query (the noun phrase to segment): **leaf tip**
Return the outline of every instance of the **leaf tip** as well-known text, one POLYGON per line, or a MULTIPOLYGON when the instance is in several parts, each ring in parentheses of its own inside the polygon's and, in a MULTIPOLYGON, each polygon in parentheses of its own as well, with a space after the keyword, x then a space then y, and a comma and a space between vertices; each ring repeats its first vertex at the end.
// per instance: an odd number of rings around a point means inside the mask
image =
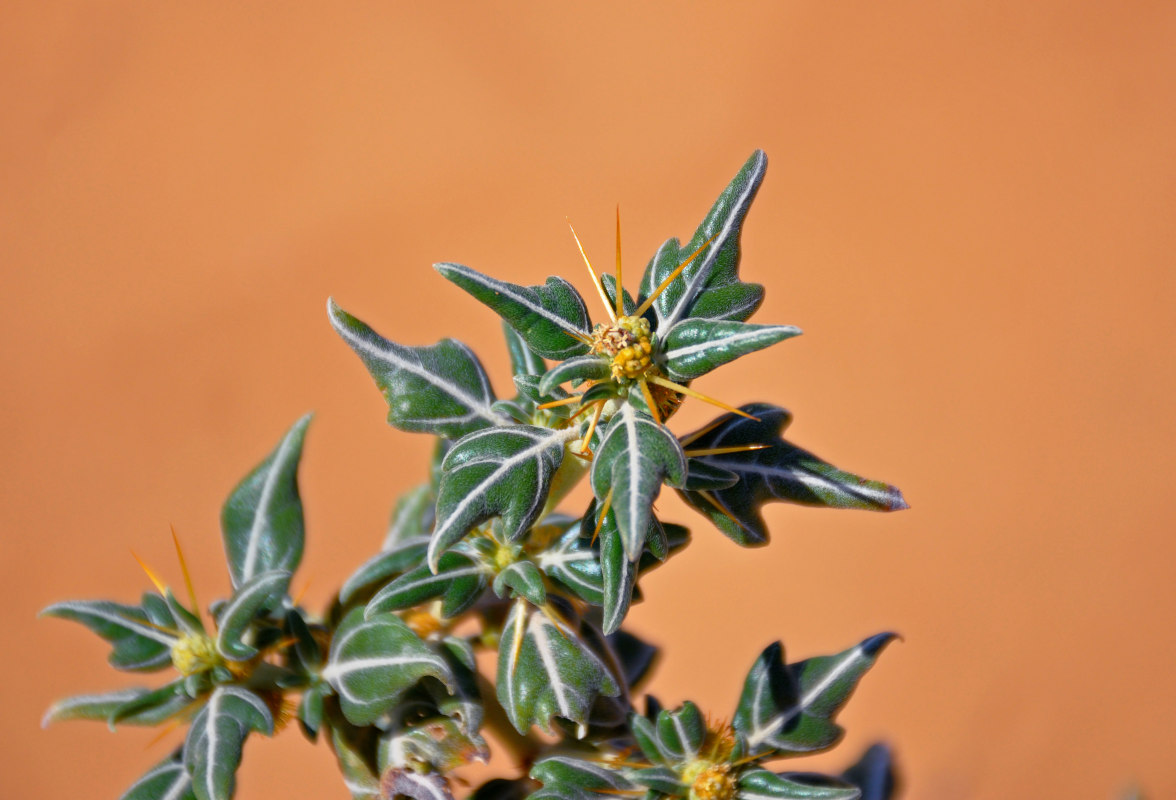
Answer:
POLYGON ((902 640, 898 633, 892 632, 883 632, 870 637, 863 641, 860 645, 861 651, 868 657, 874 657, 879 653, 890 643, 895 640, 902 640))

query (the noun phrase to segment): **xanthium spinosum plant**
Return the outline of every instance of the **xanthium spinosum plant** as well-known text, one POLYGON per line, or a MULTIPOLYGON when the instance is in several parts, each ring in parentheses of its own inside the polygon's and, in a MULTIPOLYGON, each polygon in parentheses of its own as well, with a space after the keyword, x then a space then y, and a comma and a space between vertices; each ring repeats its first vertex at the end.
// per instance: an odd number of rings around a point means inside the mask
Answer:
POLYGON ((669 710, 650 697, 638 709, 633 694, 649 675, 657 649, 621 628, 642 576, 690 543, 688 529, 659 519, 653 504, 665 483, 735 543, 752 547, 769 541, 761 507, 771 501, 884 511, 907 507, 897 488, 844 472, 783 438, 791 414, 765 402, 732 407, 690 388, 692 381, 733 360, 800 334, 795 326, 750 324, 765 289, 739 279, 741 227, 764 174, 766 157, 756 151, 724 190, 687 244, 666 240, 646 266, 636 297, 623 289, 618 215, 616 276, 599 275, 579 247, 606 315, 593 325, 581 295, 562 277, 523 287, 447 262, 436 270, 501 316, 513 373, 514 397, 498 400, 477 356, 453 338, 425 347, 394 344, 330 300, 329 321, 366 367, 386 399, 392 427, 437 437, 429 480, 400 498, 380 550, 345 581, 324 614, 312 613, 290 596, 291 577, 302 559, 304 528, 297 473, 309 417, 300 420, 230 494, 220 517, 233 594, 201 609, 187 575, 183 600, 148 569, 154 587, 136 604, 100 600, 59 602, 43 613, 80 622, 111 644, 110 664, 121 671, 170 673, 164 685, 69 697, 50 707, 45 720, 98 719, 112 726, 187 723, 185 743, 129 788, 122 800, 226 800, 233 796, 244 743, 251 734, 273 735, 292 719, 310 740, 326 739, 355 800, 452 799, 454 769, 489 757, 483 727, 491 728, 517 760, 518 775, 489 781, 467 795, 478 800, 585 800, 617 797, 722 800, 886 798, 894 785, 888 750, 878 744, 841 777, 770 769, 780 759, 830 749, 842 736, 835 716, 894 634, 878 633, 839 653, 788 663, 780 643, 771 644, 752 664, 732 714, 707 716, 691 701, 669 710), (679 436, 666 423, 691 398, 717 406, 725 412, 697 431, 679 436), (555 510, 571 488, 586 476, 594 498, 578 516, 555 510), (496 652, 494 677, 479 674, 476 653, 496 652))

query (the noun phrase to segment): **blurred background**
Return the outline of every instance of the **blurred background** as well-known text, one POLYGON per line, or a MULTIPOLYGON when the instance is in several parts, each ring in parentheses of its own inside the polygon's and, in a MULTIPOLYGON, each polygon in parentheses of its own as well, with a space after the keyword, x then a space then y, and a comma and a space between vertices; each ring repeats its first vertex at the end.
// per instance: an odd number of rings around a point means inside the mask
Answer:
MULTIPOLYGON (((315 409, 300 476, 308 516, 307 603, 316 608, 379 544, 394 495, 423 478, 429 440, 388 428, 382 398, 325 318, 328 294, 392 339, 422 345, 451 334, 476 346, 501 392, 510 384, 496 317, 429 269, 446 259, 524 284, 558 272, 587 287, 565 214, 599 261, 610 260, 614 205, 620 203, 632 279, 664 237, 688 235, 750 152, 763 147, 771 165, 744 232, 743 275, 769 287, 758 321, 800 325, 806 334, 699 381, 698 388, 733 403, 771 399, 795 413, 791 438, 841 467, 900 485, 913 509, 894 516, 770 506, 771 547, 741 551, 667 492, 658 504, 665 518, 693 526, 695 545, 649 578, 631 627, 666 647, 653 690, 670 705, 690 697, 718 718, 732 713, 744 671, 765 644, 782 638, 792 659, 839 650, 880 629, 901 633, 841 716, 849 735, 836 751, 795 765, 838 770, 879 737, 895 746, 911 800, 1029 796, 1114 798, 1136 782, 1154 798, 1176 797, 1176 642, 1173 532, 1176 137, 1176 6, 1166 2, 814 3, 226 4, 6 2, 0 32, 0 234, 2 244, 0 584, 9 613, 0 668, 7 722, 0 729, 0 784, 6 797, 115 797, 180 739, 86 723, 37 727, 53 698, 130 683, 105 665, 106 646, 77 625, 33 618, 39 608, 64 597, 134 598, 148 585, 128 550, 179 581, 167 526, 176 524, 204 597, 227 590, 217 523, 221 500, 301 413, 315 409)), ((248 745, 238 797, 347 797, 328 751, 292 732, 248 745)), ((681 434, 713 415, 691 401, 673 423, 681 434)))

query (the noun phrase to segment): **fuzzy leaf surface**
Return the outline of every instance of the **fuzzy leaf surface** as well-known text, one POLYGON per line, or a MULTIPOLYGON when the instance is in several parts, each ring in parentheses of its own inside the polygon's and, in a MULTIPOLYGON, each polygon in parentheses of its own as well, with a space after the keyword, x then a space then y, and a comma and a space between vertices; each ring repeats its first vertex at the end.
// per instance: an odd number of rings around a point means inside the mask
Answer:
POLYGON ((895 638, 895 633, 882 633, 868 638, 856 646, 836 655, 820 657, 785 666, 783 648, 778 641, 764 650, 747 675, 732 726, 744 737, 751 753, 802 753, 825 749, 838 741, 843 731, 833 720, 883 648, 895 638))
POLYGON ((373 596, 367 605, 365 615, 369 619, 378 614, 411 607, 438 597, 442 598, 442 615, 447 618, 456 616, 468 608, 479 598, 489 582, 489 573, 486 567, 464 553, 449 551, 440 556, 435 573, 427 564, 422 564, 416 568, 394 579, 373 596))
POLYGON ((406 624, 393 614, 381 614, 365 621, 363 609, 357 608, 347 614, 336 631, 327 666, 321 674, 338 693, 343 714, 354 725, 370 725, 390 708, 423 677, 431 676, 452 687, 452 676, 445 661, 414 633, 406 624))
MULTIPOLYGON (((41 614, 79 622, 110 643, 113 649, 108 659, 110 664, 117 669, 129 671, 150 671, 160 669, 171 664, 171 648, 178 640, 176 636, 158 629, 159 621, 151 619, 143 608, 109 601, 95 600, 91 601, 66 601, 54 604, 43 610, 41 614)), ((161 600, 158 595, 150 595, 161 600)))
POLYGON ((273 607, 280 602, 289 584, 291 575, 288 571, 279 569, 257 574, 239 586, 218 617, 216 645, 219 653, 231 661, 246 661, 257 654, 258 649, 243 641, 243 637, 260 612, 273 607))
POLYGON ((383 338, 364 323, 341 309, 330 299, 328 309, 332 324, 340 335, 362 360, 384 396, 389 408, 388 423, 402 430, 429 433, 454 438, 507 421, 490 408, 496 399, 482 364, 467 346, 453 339, 444 339, 436 345, 419 347, 400 345, 383 338))
POLYGON ((659 493, 663 482, 678 486, 683 485, 687 472, 685 456, 676 438, 664 427, 628 404, 623 404, 610 421, 594 459, 591 472, 591 484, 598 502, 603 503, 607 495, 612 492, 611 509, 615 512, 625 552, 635 562, 641 555, 652 518, 652 505, 659 493))
POLYGON ((526 342, 509 323, 503 320, 502 327, 505 338, 513 376, 526 375, 541 377, 547 370, 547 366, 544 360, 528 347, 526 342))
POLYGON ((458 441, 445 457, 437 504, 437 520, 430 544, 428 562, 435 570, 441 555, 477 525, 493 517, 500 517, 505 536, 511 541, 520 538, 537 519, 546 501, 552 477, 562 461, 565 443, 573 431, 554 431, 533 426, 517 425, 475 432, 458 441))
POLYGON ((193 788, 198 800, 229 800, 234 794, 236 771, 240 763, 244 742, 251 731, 272 735, 274 722, 271 712, 262 698, 243 688, 236 686, 221 686, 214 690, 205 706, 193 721, 184 744, 183 753, 184 765, 192 779, 193 788))
POLYGON ((785 773, 777 774, 761 768, 751 768, 739 776, 737 800, 858 800, 860 793, 857 787, 827 776, 809 773, 785 773))
POLYGON ((428 535, 421 535, 414 538, 399 539, 395 544, 372 557, 358 568, 345 582, 339 592, 340 601, 346 604, 363 592, 411 570, 424 563, 429 541, 428 535))
POLYGON ((120 800, 194 800, 196 795, 192 787, 192 781, 181 760, 173 757, 169 757, 146 773, 121 796, 120 800))
MULTIPOLYGON (((862 478, 836 468, 814 455, 784 440, 781 435, 791 420, 789 411, 767 404, 758 403, 742 406, 743 410, 759 421, 729 413, 719 418, 687 446, 689 450, 755 445, 768 445, 758 450, 693 457, 689 458, 691 469, 701 468, 711 475, 733 474, 740 478, 736 484, 708 492, 712 502, 699 490, 685 490, 681 495, 694 507, 710 519, 724 534, 743 546, 767 542, 768 532, 759 509, 767 502, 781 501, 807 505, 880 511, 900 510, 907 507, 900 490, 887 484, 862 478)), ((688 485, 699 486, 704 478, 688 479, 688 485)))
POLYGON ((575 335, 587 336, 589 325, 588 314, 583 300, 575 288, 563 278, 549 277, 544 285, 526 287, 492 278, 462 265, 442 263, 434 266, 438 272, 499 314, 519 335, 531 350, 543 358, 562 360, 587 352, 588 346, 575 335))
POLYGON ((557 755, 545 758, 536 763, 530 772, 530 777, 543 783, 543 797, 557 797, 572 800, 586 800, 592 798, 636 795, 637 787, 620 772, 602 763, 580 759, 570 756, 557 755))
POLYGON ((611 377, 611 369, 610 362, 605 358, 599 355, 583 355, 566 360, 554 365, 543 377, 539 385, 539 390, 548 395, 565 382, 569 382, 574 386, 584 381, 591 380, 602 380, 611 377))
POLYGON ((647 269, 641 284, 641 300, 645 299, 692 253, 709 240, 710 244, 683 271, 653 303, 659 330, 667 330, 682 319, 694 317, 722 320, 746 321, 762 303, 763 287, 741 282, 738 273, 742 225, 764 175, 767 161, 763 151, 755 151, 721 194, 688 243, 679 249, 675 240, 670 240, 660 248, 647 269))
POLYGON ((515 728, 524 735, 533 724, 550 731, 552 718, 559 717, 580 725, 587 724, 589 710, 599 696, 617 696, 620 692, 620 686, 596 653, 592 651, 573 628, 563 621, 558 622, 520 600, 516 602, 507 619, 500 638, 497 681, 497 697, 515 728))
POLYGON ((381 780, 380 795, 381 800, 393 800, 400 797, 407 797, 413 800, 453 800, 453 796, 444 777, 434 773, 418 773, 408 769, 393 768, 386 771, 381 780))
POLYGON ((297 569, 303 554, 304 542, 304 518, 297 480, 297 471, 310 415, 305 415, 287 432, 274 450, 233 490, 222 509, 221 518, 223 540, 233 586, 238 587, 264 572, 283 570, 290 574, 297 569))
POLYGON ((157 725, 190 705, 191 698, 173 691, 161 691, 144 688, 129 688, 100 693, 70 696, 53 703, 42 718, 42 727, 61 721, 82 719, 109 722, 117 712, 131 704, 142 706, 136 712, 122 717, 118 721, 126 724, 149 726, 157 725))
POLYGON ((662 339, 660 351, 670 377, 678 381, 694 380, 717 368, 742 356, 800 334, 800 329, 793 326, 771 325, 755 325, 741 322, 698 319, 684 319, 668 331, 662 339))

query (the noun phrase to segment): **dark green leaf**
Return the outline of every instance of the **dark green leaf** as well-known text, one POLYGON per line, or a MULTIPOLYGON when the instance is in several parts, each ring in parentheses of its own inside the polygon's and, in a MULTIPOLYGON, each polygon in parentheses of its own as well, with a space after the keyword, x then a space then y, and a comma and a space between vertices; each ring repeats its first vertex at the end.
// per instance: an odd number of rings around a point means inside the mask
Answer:
POLYGON ((611 509, 615 512, 625 551, 634 562, 640 557, 651 521, 653 503, 659 494, 662 482, 682 486, 686 476, 686 460, 676 438, 664 427, 625 403, 611 419, 594 459, 591 472, 591 484, 598 502, 603 503, 608 494, 612 492, 611 509))
POLYGON ((468 800, 527 800, 536 787, 535 783, 525 779, 508 779, 496 778, 485 783, 479 787, 469 796, 468 800))
POLYGON ((545 791, 558 793, 550 796, 555 797, 580 799, 635 794, 636 787, 617 769, 611 768, 603 762, 587 761, 569 756, 556 755, 545 758, 535 764, 530 773, 530 777, 543 783, 545 791))
POLYGON ((612 634, 619 629, 631 603, 638 569, 626 551, 622 534, 617 524, 615 511, 610 508, 600 529, 600 562, 603 585, 603 612, 602 629, 605 634, 612 634))
POLYGON ((549 730, 552 718, 558 716, 585 727, 591 707, 599 696, 616 696, 620 691, 619 685, 599 657, 585 643, 571 626, 530 607, 525 601, 518 600, 509 614, 500 638, 497 683, 498 698, 515 728, 525 734, 533 724, 549 730))
POLYGON ((199 800, 229 800, 234 794, 236 771, 240 763, 244 741, 251 731, 273 735, 273 717, 266 703, 252 692, 237 686, 223 686, 214 690, 206 705, 192 722, 183 749, 184 765, 192 779, 194 792, 199 800))
POLYGON ((329 684, 317 682, 302 694, 297 713, 298 721, 306 737, 311 741, 315 741, 323 723, 324 715, 324 695, 330 691, 329 684))
POLYGON ((304 520, 297 480, 297 472, 306 429, 311 415, 305 415, 289 430, 274 451, 235 488, 224 505, 221 517, 223 539, 230 573, 235 588, 264 572, 283 570, 290 574, 299 566, 304 546, 304 520))
POLYGON ((692 457, 688 460, 690 469, 700 476, 687 481, 693 486, 701 486, 706 477, 730 473, 738 476, 739 482, 729 487, 704 492, 692 490, 682 492, 683 497, 732 539, 741 544, 761 544, 768 540, 768 531, 759 510, 767 502, 784 501, 808 505, 886 511, 900 510, 907 507, 900 491, 893 486, 864 479, 836 468, 810 453, 782 439, 780 435, 792 417, 784 408, 758 403, 743 406, 743 411, 759 419, 755 420, 733 414, 726 414, 705 428, 706 432, 690 441, 689 449, 694 450, 753 445, 768 445, 758 450, 692 457))
POLYGON ((191 779, 184 767, 183 762, 174 756, 169 757, 146 773, 123 794, 120 800, 193 800, 196 796, 193 790, 191 779))
POLYGON ((348 314, 330 300, 327 308, 334 328, 360 357, 383 393, 389 407, 388 422, 395 427, 410 432, 426 432, 448 437, 458 437, 489 426, 503 424, 506 420, 491 409, 495 398, 484 369, 474 354, 463 344, 452 339, 445 339, 433 346, 413 347, 396 344, 383 338, 364 323, 348 314))
POLYGON ((663 766, 647 767, 629 771, 629 778, 634 782, 642 786, 664 795, 675 796, 683 796, 687 794, 689 788, 682 785, 680 776, 671 768, 663 766))
POLYGON ((611 367, 608 359, 599 355, 584 355, 563 361, 553 366, 543 377, 539 385, 539 390, 545 394, 549 394, 562 384, 569 382, 574 386, 589 380, 603 380, 611 377, 611 367))
POLYGON ((845 781, 861 789, 861 800, 891 800, 897 790, 898 782, 891 749, 885 743, 876 743, 867 749, 860 759, 841 776, 845 781))
POLYGON ((557 581, 580 598, 595 605, 603 605, 603 579, 597 553, 589 544, 588 538, 581 537, 578 526, 570 528, 551 546, 543 550, 536 556, 538 565, 543 572, 557 581))
POLYGON ((858 800, 860 793, 856 787, 826 776, 808 773, 789 773, 775 774, 765 769, 752 767, 739 776, 737 800, 858 800))
POLYGON ((493 517, 500 517, 505 537, 512 541, 521 537, 537 519, 547 498, 552 477, 563 459, 564 445, 575 433, 575 428, 556 431, 531 426, 512 426, 485 430, 468 435, 455 444, 443 461, 444 472, 438 494, 437 521, 430 544, 428 563, 435 569, 442 554, 477 525, 493 517))
POLYGON ((762 151, 755 151, 720 196, 689 242, 679 250, 674 239, 664 244, 650 263, 641 284, 641 300, 645 299, 678 265, 710 239, 710 244, 698 255, 654 302, 653 307, 657 317, 659 330, 667 330, 680 320, 690 317, 744 321, 752 315, 762 301, 763 289, 759 285, 740 283, 738 272, 740 253, 739 241, 745 216, 766 171, 766 158, 762 151))
POLYGON ((142 608, 109 601, 66 601, 48 606, 41 614, 79 622, 113 645, 109 661, 115 668, 128 671, 153 671, 171 664, 171 648, 178 640, 176 635, 159 630, 142 608))
POLYGON ((574 287, 561 277, 549 277, 545 285, 526 287, 498 280, 457 264, 442 263, 434 266, 440 273, 488 306, 509 323, 535 353, 545 358, 561 360, 587 352, 587 345, 575 335, 588 336, 589 321, 584 302, 574 287))
POLYGON ((670 329, 661 340, 659 349, 670 377, 678 381, 694 380, 716 368, 747 354, 800 334, 800 329, 793 326, 759 325, 730 321, 716 321, 700 319, 684 319, 670 329))
POLYGON ((694 703, 687 701, 675 711, 664 710, 659 713, 656 723, 657 734, 661 750, 676 761, 690 761, 697 755, 705 739, 707 731, 705 721, 700 711, 694 703))
POLYGON ((140 711, 121 720, 127 724, 150 726, 156 725, 187 707, 192 701, 185 696, 178 697, 174 691, 166 692, 165 696, 159 697, 159 691, 142 688, 128 688, 101 693, 68 697, 54 703, 42 717, 42 727, 61 721, 82 719, 108 722, 116 711, 130 703, 141 702, 147 697, 155 701, 140 711))
POLYGON ((363 609, 357 608, 347 614, 337 629, 332 645, 328 665, 321 675, 338 693, 342 710, 348 721, 355 725, 369 725, 397 703, 400 697, 423 677, 431 676, 451 686, 452 679, 446 662, 431 649, 402 621, 393 614, 385 614, 365 620, 363 609))
POLYGON ((408 492, 399 499, 392 513, 382 546, 382 550, 386 551, 396 548, 404 541, 417 539, 423 536, 428 536, 432 529, 435 517, 435 487, 430 484, 422 484, 408 492))
POLYGON ((177 680, 156 689, 145 692, 134 698, 130 698, 110 710, 106 720, 112 730, 119 724, 142 725, 157 725, 190 709, 194 704, 194 698, 186 690, 184 680, 177 680))
POLYGON ((547 370, 547 366, 543 359, 527 346, 526 341, 503 319, 502 326, 510 360, 513 376, 525 375, 542 376, 547 370))
POLYGON ((659 654, 659 649, 624 629, 607 636, 607 641, 621 667, 626 685, 631 691, 642 683, 653 669, 659 654))
POLYGON ((412 569, 424 562, 428 545, 428 536, 419 536, 414 538, 405 538, 365 562, 344 584, 339 593, 340 602, 347 604, 365 591, 394 577, 412 569))
POLYGON ((847 700, 862 677, 874 663, 878 654, 896 636, 889 632, 870 637, 855 647, 833 656, 814 658, 785 667, 782 647, 778 641, 764 650, 748 674, 733 723, 753 753, 796 753, 817 751, 832 746, 843 734, 833 718, 847 700))
POLYGON ((489 582, 489 571, 486 567, 463 553, 451 551, 441 555, 435 574, 425 563, 395 579, 374 595, 367 605, 365 615, 369 619, 378 614, 411 607, 438 597, 442 597, 442 615, 447 618, 455 616, 467 609, 479 598, 489 582))
POLYGON ((287 570, 272 570, 255 575, 237 587, 232 597, 218 618, 216 646, 221 655, 231 661, 245 661, 256 655, 259 650, 242 639, 259 613, 272 608, 281 601, 291 577, 287 570))
POLYGON ((493 588, 497 596, 506 597, 508 592, 517 597, 523 597, 536 606, 543 606, 546 602, 546 592, 541 571, 532 561, 522 560, 509 565, 494 578, 493 588))

